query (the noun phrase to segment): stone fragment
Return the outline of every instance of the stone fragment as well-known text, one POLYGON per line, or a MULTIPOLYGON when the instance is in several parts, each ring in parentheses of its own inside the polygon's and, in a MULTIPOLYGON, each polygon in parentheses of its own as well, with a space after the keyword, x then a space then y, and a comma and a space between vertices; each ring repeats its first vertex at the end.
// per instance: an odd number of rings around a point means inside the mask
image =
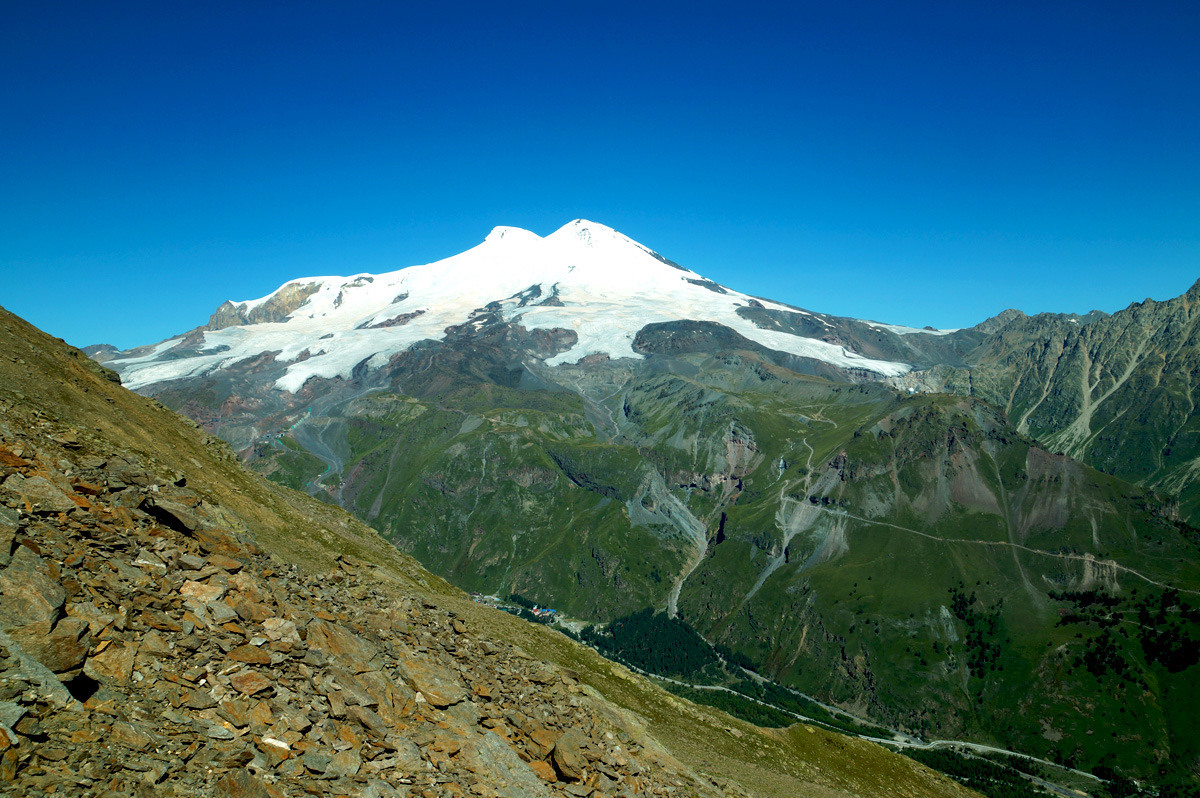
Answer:
POLYGON ((558 681, 558 677, 556 673, 548 667, 542 667, 536 671, 529 677, 531 682, 544 685, 554 683, 558 681))
POLYGON ((250 724, 249 709, 249 704, 243 699, 232 698, 223 700, 220 702, 218 711, 221 717, 228 721, 237 728, 243 728, 250 724))
POLYGON ((396 790, 397 789, 385 781, 378 779, 372 779, 367 782, 366 787, 359 793, 358 798, 403 798, 402 794, 396 790))
POLYGON ((27 546, 19 545, 13 554, 10 563, 0 575, 0 627, 10 632, 35 623, 45 622, 47 633, 51 623, 59 617, 67 595, 57 580, 51 576, 49 564, 27 546))
POLYGON ((116 722, 112 727, 106 739, 107 740, 137 751, 143 751, 153 746, 161 744, 162 738, 158 735, 143 727, 127 722, 116 722))
POLYGON ((226 600, 232 608, 243 621, 254 623, 260 623, 276 614, 269 606, 249 599, 239 594, 231 594, 226 600))
POLYGON ((378 648, 363 638, 332 622, 316 619, 307 625, 307 642, 310 650, 320 651, 330 657, 341 660, 357 669, 370 670, 368 663, 378 655, 378 648))
POLYGON ((69 512, 76 508, 76 504, 67 493, 42 476, 25 477, 20 474, 13 474, 6 479, 0 489, 0 496, 13 496, 36 513, 54 514, 69 512))
POLYGON ((262 649, 252 645, 243 645, 230 650, 227 655, 230 660, 251 664, 268 665, 272 662, 270 654, 262 649))
POLYGON ((226 593, 226 588, 218 584, 203 583, 187 579, 179 589, 179 594, 203 604, 218 600, 226 593))
POLYGON ((30 462, 14 452, 9 448, 4 446, 0 446, 0 465, 6 466, 10 468, 22 468, 30 466, 30 462))
POLYGON ((48 635, 26 638, 14 632, 14 638, 19 639, 28 654, 56 673, 66 673, 82 666, 89 651, 91 639, 88 624, 81 619, 68 617, 60 620, 48 635))
POLYGON ((173 655, 170 645, 166 639, 157 632, 153 631, 147 633, 142 637, 140 651, 146 655, 161 658, 169 657, 173 655))
POLYGON ((274 767, 291 758, 291 752, 290 747, 287 742, 271 737, 263 737, 255 744, 259 751, 266 755, 270 765, 274 767))
POLYGON ((273 725, 275 721, 274 715, 269 705, 264 701, 258 701, 249 711, 248 716, 250 723, 256 726, 268 727, 273 725))
POLYGON ((208 558, 209 564, 221 569, 230 573, 235 573, 241 570, 244 566, 244 562, 219 553, 215 553, 208 558))
POLYGON ((0 784, 13 782, 16 778, 19 757, 16 748, 9 748, 0 755, 0 784))
POLYGON ((203 527, 195 530, 192 535, 200 545, 202 549, 211 554, 218 553, 234 557, 246 554, 247 550, 231 533, 225 530, 203 527))
POLYGON ((147 568, 159 574, 165 573, 167 569, 165 563, 155 554, 146 550, 142 550, 134 561, 135 566, 147 568))
POLYGON ((296 625, 293 621, 280 618, 272 617, 263 621, 262 625, 265 635, 271 640, 297 644, 301 642, 296 625))
POLYGON ((418 746, 408 739, 399 738, 392 741, 392 744, 395 748, 394 757, 396 761, 396 767, 405 772, 412 772, 423 770, 425 766, 425 761, 418 746))
POLYGON ((355 721, 368 731, 377 737, 383 738, 390 730, 389 725, 375 712, 363 706, 348 706, 346 712, 347 718, 355 721))
POLYGON ((529 763, 530 767, 538 777, 547 782, 553 783, 558 780, 554 768, 548 763, 542 760, 534 760, 529 763))
POLYGON ((161 498, 157 499, 149 499, 142 504, 142 509, 164 526, 177 531, 186 533, 194 531, 201 526, 202 521, 198 515, 186 506, 180 503, 161 498))
POLYGON ((438 708, 444 708, 464 700, 469 693, 456 673, 424 659, 419 659, 410 655, 402 655, 397 658, 396 665, 403 679, 410 687, 423 695, 426 701, 438 708))
POLYGON ((177 561, 180 568, 186 571, 198 571, 205 567, 207 562, 204 558, 188 553, 180 556, 177 561))
POLYGON ((458 763, 463 769, 481 774, 486 773, 491 775, 490 782, 498 787, 498 795, 504 798, 549 798, 552 794, 546 782, 532 770, 529 763, 523 761, 512 747, 495 734, 488 733, 481 735, 473 735, 470 742, 459 755, 458 763))
POLYGON ((0 567, 7 566, 11 558, 13 540, 19 527, 19 516, 16 511, 0 504, 0 567))
POLYGON ((7 701, 0 701, 0 726, 11 728, 17 724, 26 713, 27 709, 19 704, 7 701))
POLYGON ((582 748, 586 741, 584 735, 577 728, 566 731, 556 742, 552 752, 553 763, 559 774, 568 780, 576 781, 582 778, 583 772, 587 765, 587 760, 583 753, 582 748))
POLYGON ((324 775, 331 763, 331 758, 328 754, 314 750, 306 753, 302 759, 303 765, 310 771, 317 774, 324 775))
POLYGON ((122 685, 131 679, 136 654, 138 650, 138 644, 134 642, 116 642, 107 646, 101 651, 88 657, 84 666, 84 674, 100 682, 115 682, 122 685))
POLYGON ((248 770, 240 769, 226 774, 216 784, 215 795, 219 798, 275 798, 265 784, 254 776, 248 770))
POLYGON ((217 706, 217 702, 209 689, 197 689, 189 694, 184 703, 189 709, 201 710, 210 709, 217 706))
POLYGON ((559 736, 557 732, 544 728, 540 728, 532 731, 529 735, 530 740, 537 749, 536 754, 539 758, 544 757, 550 753, 554 746, 559 736))
POLYGON ((271 687, 271 681, 262 675, 254 671, 243 671, 230 677, 230 682, 233 687, 244 695, 249 696, 256 694, 271 687))
POLYGON ((235 611, 223 600, 215 600, 204 606, 217 624, 225 624, 235 621, 238 617, 235 611))
POLYGON ((352 777, 358 774, 361 767, 361 758, 356 750, 339 751, 331 757, 329 765, 324 775, 335 777, 352 777))
POLYGON ((210 739, 219 740, 230 740, 235 739, 236 735, 232 730, 223 724, 211 721, 201 721, 200 724, 204 735, 210 739))

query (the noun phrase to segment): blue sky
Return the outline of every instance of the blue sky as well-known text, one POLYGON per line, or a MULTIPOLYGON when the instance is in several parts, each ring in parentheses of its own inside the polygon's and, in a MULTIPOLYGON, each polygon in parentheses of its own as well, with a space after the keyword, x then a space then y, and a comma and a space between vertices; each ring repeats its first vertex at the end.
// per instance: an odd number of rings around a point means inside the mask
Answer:
POLYGON ((1200 279, 1200 9, 1196 2, 708 4, 240 3, 45 3, 7 4, 0 44, 0 304, 72 343, 143 344, 200 325, 222 300, 256 298, 295 276, 386 271, 451 255, 476 244, 496 225, 521 226, 545 235, 577 216, 605 223, 720 283, 817 310, 918 326, 965 327, 1001 310, 1112 311, 1148 296, 1166 300, 1200 279))

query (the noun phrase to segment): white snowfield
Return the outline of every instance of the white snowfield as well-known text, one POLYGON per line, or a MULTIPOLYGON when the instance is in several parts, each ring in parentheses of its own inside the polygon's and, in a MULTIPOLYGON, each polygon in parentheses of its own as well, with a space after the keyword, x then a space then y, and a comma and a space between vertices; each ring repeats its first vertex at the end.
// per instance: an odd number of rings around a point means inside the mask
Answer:
MULTIPOLYGON (((265 352, 276 352, 276 361, 289 364, 275 387, 294 394, 309 378, 348 378, 355 366, 366 359, 370 368, 384 365, 391 356, 422 340, 444 340, 446 327, 471 322, 488 303, 501 302, 503 319, 531 330, 560 328, 574 331, 578 337, 574 347, 546 361, 548 365, 572 364, 587 356, 602 354, 614 358, 641 358, 631 347, 637 332, 650 323, 698 319, 719 323, 772 350, 893 377, 911 370, 909 364, 870 359, 828 342, 760 328, 736 312, 754 302, 766 308, 796 312, 790 308, 729 290, 725 295, 687 280, 704 280, 700 275, 665 264, 645 247, 604 225, 577 219, 544 238, 523 229, 497 226, 480 245, 453 257, 384 274, 303 278, 281 286, 318 284, 321 288, 283 322, 261 323, 203 332, 203 354, 164 360, 164 356, 184 339, 178 338, 161 343, 149 355, 110 361, 130 389, 211 372, 265 352), (538 285, 542 294, 521 308, 519 294, 538 285), (537 304, 556 294, 562 306, 537 304), (409 315, 408 319, 387 327, 374 326, 409 315)), ((233 304, 247 312, 272 296, 233 304)))

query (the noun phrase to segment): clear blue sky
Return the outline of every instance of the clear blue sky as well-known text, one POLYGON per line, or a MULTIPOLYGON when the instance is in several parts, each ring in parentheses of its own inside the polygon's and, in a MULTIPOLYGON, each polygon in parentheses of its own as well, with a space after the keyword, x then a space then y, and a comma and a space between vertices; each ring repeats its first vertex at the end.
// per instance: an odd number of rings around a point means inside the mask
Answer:
POLYGON ((914 325, 967 326, 1012 305, 1028 312, 1115 310, 1135 300, 1177 296, 1200 276, 1200 2, 1054 2, 644 3, 66 3, 6 3, 0 48, 0 304, 74 344, 142 345, 203 323, 221 300, 259 297, 294 276, 387 271, 444 257, 475 245, 496 225, 517 225, 545 235, 576 216, 605 223, 720 283, 821 311, 914 325))

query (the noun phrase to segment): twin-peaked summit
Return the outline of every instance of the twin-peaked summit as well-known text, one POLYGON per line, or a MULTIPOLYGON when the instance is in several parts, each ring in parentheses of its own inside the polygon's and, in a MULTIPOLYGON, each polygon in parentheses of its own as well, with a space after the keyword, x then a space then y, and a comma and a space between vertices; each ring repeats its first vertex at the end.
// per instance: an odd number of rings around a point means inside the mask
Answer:
MULTIPOLYGON (((376 275, 308 277, 290 281, 265 298, 223 304, 205 326, 152 347, 127 353, 112 362, 128 386, 138 389, 170 381, 213 374, 269 352, 277 365, 287 366, 274 382, 276 388, 295 393, 311 378, 331 379, 385 366, 393 356, 422 341, 444 341, 451 330, 464 334, 500 323, 528 331, 556 331, 557 349, 538 356, 548 366, 577 363, 586 357, 640 358, 635 339, 648 326, 692 321, 735 333, 732 339, 846 370, 891 377, 909 371, 911 359, 875 356, 838 332, 837 319, 758 299, 714 283, 604 225, 579 219, 544 237, 519 228, 499 226, 474 248, 440 261, 376 275)), ((892 335, 918 331, 877 325, 867 326, 892 335)))

